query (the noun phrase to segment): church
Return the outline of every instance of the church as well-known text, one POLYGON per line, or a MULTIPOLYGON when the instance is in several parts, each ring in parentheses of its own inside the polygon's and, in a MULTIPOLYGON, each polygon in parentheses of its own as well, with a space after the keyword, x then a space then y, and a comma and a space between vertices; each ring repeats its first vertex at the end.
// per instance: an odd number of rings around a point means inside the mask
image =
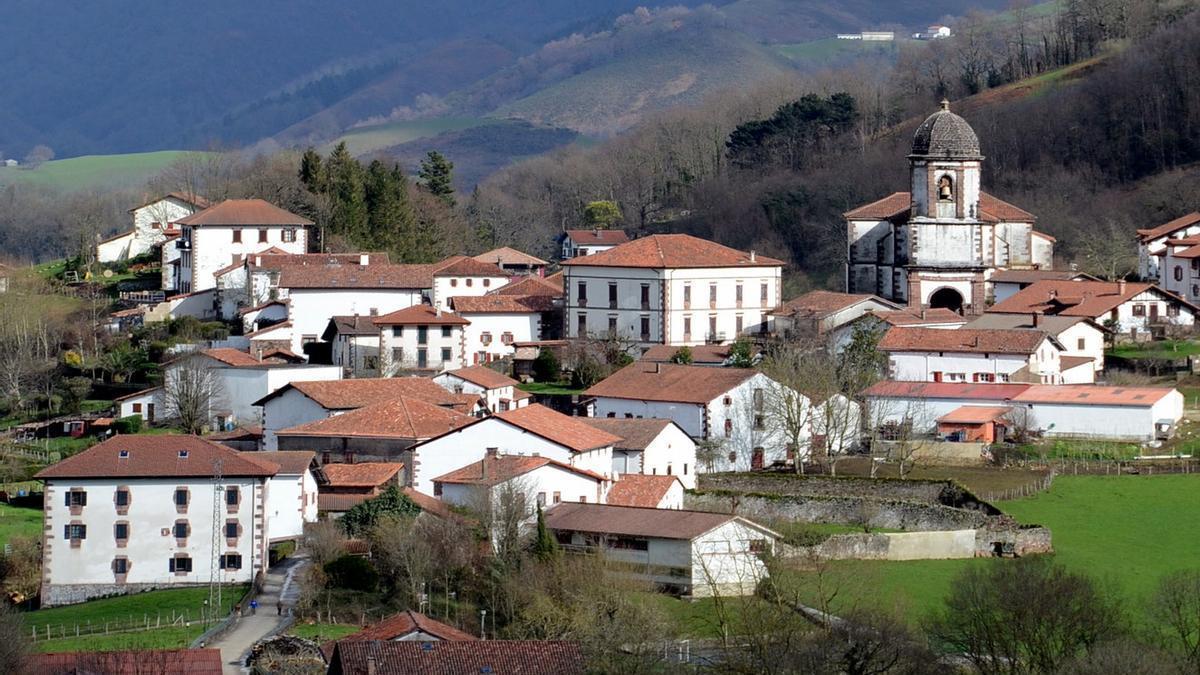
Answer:
POLYGON ((943 100, 941 109, 928 117, 915 132, 910 156, 911 188, 845 213, 848 237, 846 284, 849 293, 872 294, 916 308, 946 308, 962 314, 981 314, 987 306, 987 282, 998 269, 1047 270, 1052 268, 1054 239, 1034 229, 1035 216, 981 190, 982 155, 977 135, 967 121, 949 110, 949 103, 943 100))

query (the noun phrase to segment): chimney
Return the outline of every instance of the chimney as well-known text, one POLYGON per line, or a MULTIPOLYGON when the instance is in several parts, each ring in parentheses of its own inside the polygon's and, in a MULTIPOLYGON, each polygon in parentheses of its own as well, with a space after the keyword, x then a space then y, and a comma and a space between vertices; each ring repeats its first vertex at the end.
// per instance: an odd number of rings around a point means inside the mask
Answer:
POLYGON ((377 659, 373 656, 369 656, 367 659, 367 675, 377 675, 377 659))
POLYGON ((756 252, 755 250, 751 250, 749 256, 749 258, 750 262, 756 262, 756 252))
POLYGON ((653 368, 652 372, 656 374, 660 373, 661 371, 661 365, 658 361, 653 363, 653 368))
POLYGON ((359 257, 359 262, 360 266, 369 266, 369 254, 365 253, 361 253, 359 257))
POLYGON ((1118 283, 1118 293, 1123 296, 1126 293, 1127 281, 1123 278, 1118 280, 1117 285, 1118 283))
POLYGON ((262 266, 261 255, 256 255, 255 258, 255 265, 256 267, 260 267, 262 266))
POLYGON ((1039 328, 1041 324, 1041 314, 1037 312, 1032 312, 1032 319, 1031 323, 1034 328, 1039 328))

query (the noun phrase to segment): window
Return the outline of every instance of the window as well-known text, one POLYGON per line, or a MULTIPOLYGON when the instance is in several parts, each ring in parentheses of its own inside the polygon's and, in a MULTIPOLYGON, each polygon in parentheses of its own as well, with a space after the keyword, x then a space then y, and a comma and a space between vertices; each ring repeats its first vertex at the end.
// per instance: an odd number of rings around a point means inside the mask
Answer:
POLYGON ((650 289, 649 284, 641 284, 640 293, 640 299, 641 307, 644 311, 650 309, 650 289))
POLYGON ((684 462, 683 469, 683 475, 688 475, 688 464, 684 462))
POLYGON ((378 355, 363 355, 363 362, 362 366, 364 370, 378 370, 378 355))
POLYGON ((185 488, 177 488, 174 493, 174 504, 178 507, 186 507, 189 502, 189 491, 185 488))
POLYGON ((690 308, 691 302, 691 284, 685 284, 683 288, 683 303, 684 309, 690 308))
POLYGON ((186 539, 189 535, 190 531, 190 527, 187 521, 176 521, 173 527, 173 536, 177 539, 186 539))
POLYGON ((64 538, 74 541, 86 539, 87 529, 86 524, 72 523, 64 526, 64 538))
POLYGON ((561 502, 561 492, 557 491, 556 491, 554 492, 553 493, 553 504, 557 504, 561 502))
POLYGON ((465 280, 465 284, 468 288, 469 287, 473 286, 473 279, 469 278, 468 278, 466 279, 465 280))
POLYGON ((1077 343, 1077 350, 1086 350, 1086 340, 1083 338, 1078 338, 1077 343))
POLYGON ((490 345, 492 340, 492 336, 490 332, 481 332, 480 338, 480 342, 485 346, 490 345))
POLYGON ((690 340, 691 336, 691 317, 684 317, 683 322, 683 338, 686 342, 686 340, 690 340))
POLYGON ((451 354, 451 348, 441 348, 441 359, 443 363, 450 362, 452 357, 451 354))
POLYGON ((716 339, 717 335, 717 315, 713 314, 709 316, 709 335, 712 339, 716 339))
POLYGON ((743 315, 737 314, 735 317, 735 333, 740 336, 743 330, 744 326, 744 320, 743 315))
POLYGON ((547 495, 544 491, 537 494, 537 505, 543 508, 546 504, 547 495))
POLYGON ((434 487, 434 496, 438 496, 438 497, 442 496, 443 492, 443 484, 440 482, 435 482, 434 487))
POLYGON ((736 451, 730 451, 728 454, 727 458, 730 463, 732 463, 736 462, 737 458, 737 456, 736 451))
POLYGON ((220 565, 222 569, 229 570, 239 570, 242 566, 242 556, 239 554, 225 554, 220 557, 220 565))
POLYGON ((282 235, 282 241, 287 243, 291 243, 296 241, 296 229, 287 229, 283 230, 282 235))
POLYGON ((242 231, 239 229, 234 229, 232 232, 232 243, 242 243, 242 231))
POLYGON ((608 412, 606 416, 608 418, 614 418, 616 417, 616 413, 614 412, 608 412))
POLYGON ((417 327, 418 336, 417 337, 417 343, 422 345, 427 344, 428 340, 428 326, 422 325, 417 327))
POLYGON ((457 287, 459 281, 455 278, 451 278, 450 281, 450 286, 453 287, 457 287))
POLYGON ((318 340, 318 336, 315 334, 305 334, 301 336, 301 345, 311 344, 315 344, 318 340))
POLYGON ((986 373, 980 372, 974 374, 974 382, 983 382, 988 383, 995 382, 995 375, 992 373, 986 373))
POLYGON ((724 422, 724 434, 726 438, 732 437, 733 429, 733 421, 730 419, 726 419, 724 422))
POLYGON ((69 507, 79 507, 86 506, 87 502, 87 492, 80 490, 71 490, 66 493, 65 505, 69 507))
POLYGON ((617 284, 611 281, 608 285, 608 301, 610 310, 618 307, 618 297, 617 284))
POLYGON ((490 287, 490 279, 486 278, 482 280, 482 283, 484 287, 490 287))
POLYGON ((755 414, 753 423, 756 430, 761 430, 765 429, 765 416, 762 414, 755 414))
POLYGON ((753 392, 753 409, 757 412, 761 412, 764 410, 765 402, 765 394, 763 388, 756 388, 753 392))
POLYGON ((648 341, 650 338, 650 317, 646 316, 642 316, 640 319, 640 336, 643 341, 648 341))
POLYGON ((729 396, 725 396, 723 399, 723 405, 727 407, 732 405, 732 398, 729 396))
POLYGON ((743 283, 738 283, 735 287, 735 299, 736 305, 739 309, 742 305, 743 301, 743 283))
POLYGON ((709 285, 709 303, 710 307, 716 307, 717 299, 717 284, 713 283, 709 285))
POLYGON ((268 230, 265 228, 260 228, 258 232, 258 243, 266 243, 268 240, 268 230))
POLYGON ((502 344, 506 345, 510 345, 514 343, 514 335, 510 332, 507 331, 501 334, 501 340, 502 344))
POLYGON ((1171 317, 1175 317, 1179 316, 1179 306, 1175 304, 1168 304, 1166 314, 1171 317))
POLYGON ((115 575, 126 575, 128 572, 128 560, 125 558, 115 558, 112 563, 112 568, 115 575))
POLYGON ((578 305, 582 307, 587 307, 587 283, 582 281, 577 283, 577 291, 578 305))
POLYGON ((608 542, 609 548, 642 551, 648 551, 648 540, 639 538, 629 537, 611 537, 608 542))
POLYGON ((1145 316, 1146 312, 1146 307, 1142 304, 1134 304, 1132 308, 1132 316, 1145 316))
POLYGON ((766 553, 770 551, 768 541, 764 539, 755 539, 749 541, 749 550, 754 553, 766 553))
POLYGON ((608 315, 608 332, 609 336, 616 336, 618 332, 618 320, 616 315, 608 315))
POLYGON ((177 574, 185 574, 192 571, 192 559, 185 555, 169 559, 169 572, 177 574))
POLYGON ((445 325, 441 327, 441 334, 443 338, 448 338, 452 336, 452 329, 450 325, 445 325))
POLYGON ((417 367, 423 369, 428 367, 428 362, 427 349, 419 348, 417 351, 417 367))
POLYGON ((114 502, 117 507, 127 507, 130 502, 130 494, 128 489, 117 489, 114 496, 114 502))
POLYGON ((119 543, 129 538, 129 524, 126 522, 118 522, 114 524, 114 537, 119 543))
POLYGON ((587 317, 585 313, 579 313, 577 316, 577 330, 576 337, 587 337, 587 317))
POLYGON ((403 334, 403 326, 392 326, 392 337, 397 338, 402 338, 403 334))
POLYGON ((132 406, 132 412, 139 415, 142 411, 142 403, 133 403, 132 406))
POLYGON ((228 539, 235 539, 239 537, 240 527, 236 520, 230 520, 225 523, 224 530, 224 536, 228 539))
POLYGON ((768 306, 769 288, 767 283, 762 283, 760 287, 760 304, 764 307, 768 306))

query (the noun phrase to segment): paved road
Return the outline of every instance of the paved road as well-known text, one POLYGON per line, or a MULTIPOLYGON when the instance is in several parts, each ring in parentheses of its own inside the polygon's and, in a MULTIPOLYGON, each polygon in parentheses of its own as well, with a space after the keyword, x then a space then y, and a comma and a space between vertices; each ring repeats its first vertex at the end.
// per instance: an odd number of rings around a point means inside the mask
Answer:
POLYGON ((220 649, 224 675, 239 675, 248 671, 242 665, 249 651, 257 642, 278 630, 288 616, 290 610, 298 600, 300 590, 299 575, 308 563, 307 556, 298 554, 271 568, 266 576, 263 592, 257 596, 258 604, 257 614, 251 614, 250 607, 243 607, 243 616, 232 629, 206 646, 220 649), (282 600, 283 616, 277 615, 277 604, 282 600))

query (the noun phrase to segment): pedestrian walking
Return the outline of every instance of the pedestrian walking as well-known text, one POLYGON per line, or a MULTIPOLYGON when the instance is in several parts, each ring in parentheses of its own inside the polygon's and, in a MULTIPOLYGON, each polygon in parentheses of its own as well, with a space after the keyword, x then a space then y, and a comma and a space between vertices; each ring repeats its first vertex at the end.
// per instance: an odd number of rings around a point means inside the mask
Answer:
POLYGON ((283 607, 281 599, 277 604, 277 615, 281 616, 282 614, 282 609, 283 607))
POLYGON ((251 611, 252 615, 256 615, 256 612, 258 604, 256 599, 252 599, 250 603, 251 611))

